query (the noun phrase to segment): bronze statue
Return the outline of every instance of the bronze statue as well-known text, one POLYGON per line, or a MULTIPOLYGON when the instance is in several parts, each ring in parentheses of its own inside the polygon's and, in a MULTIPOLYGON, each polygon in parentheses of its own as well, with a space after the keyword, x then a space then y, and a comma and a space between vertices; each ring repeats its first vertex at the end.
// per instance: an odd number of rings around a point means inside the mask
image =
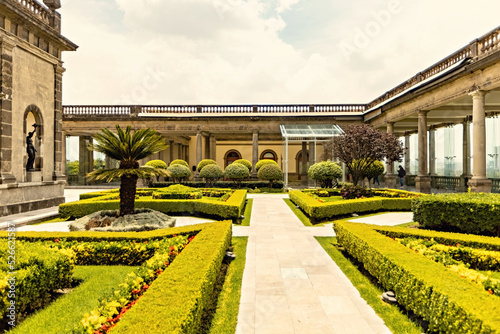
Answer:
POLYGON ((32 139, 31 139, 36 131, 36 129, 39 125, 35 123, 34 125, 33 123, 34 130, 31 132, 29 132, 27 138, 26 136, 27 148, 28 160, 26 165, 26 169, 27 171, 34 170, 33 165, 35 160, 36 152, 32 139))

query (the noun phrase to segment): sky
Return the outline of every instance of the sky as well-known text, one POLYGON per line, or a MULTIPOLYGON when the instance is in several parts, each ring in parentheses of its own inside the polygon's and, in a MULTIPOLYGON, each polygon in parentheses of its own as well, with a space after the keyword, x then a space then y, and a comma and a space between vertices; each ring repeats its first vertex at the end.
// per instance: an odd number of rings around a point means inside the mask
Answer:
POLYGON ((62 0, 62 34, 80 46, 76 52, 64 52, 63 104, 182 104, 316 104, 367 103, 426 68, 500 25, 498 15, 500 4, 499 0, 439 0, 357 0, 351 1, 323 0, 62 0))

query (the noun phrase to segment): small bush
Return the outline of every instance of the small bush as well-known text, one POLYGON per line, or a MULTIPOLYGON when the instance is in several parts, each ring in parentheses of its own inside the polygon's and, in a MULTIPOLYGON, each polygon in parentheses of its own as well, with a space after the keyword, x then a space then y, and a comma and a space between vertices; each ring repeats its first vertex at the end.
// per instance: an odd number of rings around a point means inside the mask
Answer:
POLYGON ((383 163, 380 161, 376 160, 371 166, 364 171, 364 177, 368 178, 368 180, 370 180, 384 173, 384 168, 385 170, 383 163))
POLYGON ((153 193, 152 196, 153 199, 198 199, 202 198, 202 193, 201 189, 192 188, 182 185, 177 184, 153 193))
POLYGON ((199 177, 204 178, 207 183, 207 185, 209 185, 221 178, 224 174, 222 170, 218 165, 214 164, 210 164, 208 165, 207 165, 201 169, 199 177))
POLYGON ((239 184, 241 184, 241 180, 248 178, 250 174, 248 170, 244 165, 240 164, 234 164, 234 163, 228 166, 227 166, 224 172, 224 177, 228 179, 232 180, 239 184))
POLYGON ((178 165, 178 164, 183 165, 189 168, 189 164, 184 160, 180 159, 176 159, 176 160, 171 161, 169 166, 178 165))
POLYGON ((353 199, 364 198, 373 197, 374 195, 372 191, 370 189, 359 186, 360 185, 356 186, 352 185, 354 186, 349 186, 341 188, 341 195, 343 199, 353 199))
POLYGON ((236 160, 232 163, 236 163, 244 165, 249 171, 250 172, 252 171, 252 167, 253 167, 251 162, 249 160, 243 159, 239 159, 237 160, 236 160))
POLYGON ((145 166, 150 166, 150 167, 166 169, 168 167, 166 163, 164 161, 160 160, 151 160, 146 163, 145 166))
POLYGON ((282 180, 283 176, 283 173, 279 167, 279 166, 271 164, 268 164, 259 169, 257 176, 260 179, 268 180, 272 186, 273 182, 278 180, 282 180))
POLYGON ((181 164, 175 164, 168 167, 167 170, 171 173, 171 177, 173 178, 175 182, 180 182, 190 177, 191 175, 191 170, 187 167, 181 164))
POLYGON ((333 180, 342 177, 342 170, 340 166, 336 163, 329 161, 324 161, 315 164, 310 167, 308 171, 308 175, 314 180, 321 185, 322 188, 331 188, 332 186, 333 180))
POLYGON ((211 159, 202 159, 197 166, 197 171, 200 172, 203 168, 204 167, 208 165, 213 164, 217 165, 216 161, 215 161, 211 159))
POLYGON ((266 159, 262 159, 264 160, 259 160, 256 165, 256 170, 259 171, 262 166, 269 164, 277 165, 277 164, 274 160, 266 159))

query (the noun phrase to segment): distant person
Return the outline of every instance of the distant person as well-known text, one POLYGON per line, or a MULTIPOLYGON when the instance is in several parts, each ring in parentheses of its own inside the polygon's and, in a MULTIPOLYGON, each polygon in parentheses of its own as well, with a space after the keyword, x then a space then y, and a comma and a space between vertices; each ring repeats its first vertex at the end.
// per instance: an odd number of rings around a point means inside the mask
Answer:
POLYGON ((373 180, 373 181, 374 186, 376 182, 378 186, 380 186, 380 182, 379 181, 378 176, 379 175, 375 176, 373 180))
POLYGON ((400 179, 400 185, 402 189, 404 185, 404 178, 406 174, 406 172, 402 166, 400 165, 399 164, 398 175, 400 179))

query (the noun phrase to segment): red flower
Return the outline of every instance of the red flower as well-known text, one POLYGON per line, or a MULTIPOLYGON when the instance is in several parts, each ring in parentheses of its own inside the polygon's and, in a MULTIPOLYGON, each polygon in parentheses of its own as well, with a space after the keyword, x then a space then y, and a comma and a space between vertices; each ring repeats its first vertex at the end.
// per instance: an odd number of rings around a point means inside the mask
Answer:
POLYGON ((147 284, 146 283, 143 287, 144 291, 145 290, 149 289, 150 286, 147 284))
POLYGON ((488 293, 490 294, 494 294, 494 292, 490 289, 488 289, 488 293))
POLYGON ((54 241, 54 242, 58 243, 59 241, 60 240, 56 238, 54 241))
POLYGON ((172 245, 170 248, 171 251, 174 251, 175 249, 174 245, 173 247, 172 245))

